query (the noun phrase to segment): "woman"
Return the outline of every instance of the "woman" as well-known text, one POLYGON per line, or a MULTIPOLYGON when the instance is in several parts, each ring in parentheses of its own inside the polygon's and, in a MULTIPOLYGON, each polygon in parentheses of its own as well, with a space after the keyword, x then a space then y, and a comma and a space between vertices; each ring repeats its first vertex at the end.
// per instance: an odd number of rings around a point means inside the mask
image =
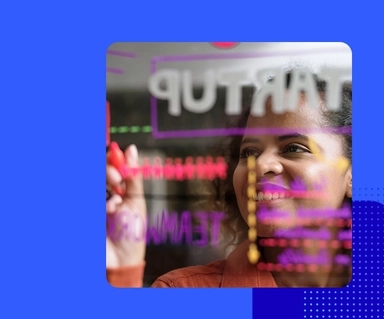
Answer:
MULTIPOLYGON (((203 266, 193 266, 175 270, 158 278, 151 287, 343 287, 350 281, 351 262, 345 262, 350 256, 350 250, 339 244, 341 224, 334 225, 328 221, 332 220, 332 213, 346 207, 351 211, 352 186, 351 157, 351 136, 325 132, 323 128, 351 127, 351 87, 345 84, 342 94, 342 109, 337 112, 327 111, 325 95, 326 83, 316 79, 319 95, 318 108, 309 107, 306 95, 301 93, 297 110, 276 115, 273 111, 271 98, 266 101, 266 114, 262 117, 253 117, 248 109, 240 118, 239 127, 246 127, 245 134, 234 138, 230 146, 228 178, 225 186, 224 209, 228 216, 225 225, 232 231, 237 247, 226 259, 203 266), (268 239, 298 234, 321 232, 327 235, 319 248, 319 240, 295 242, 295 246, 286 248, 287 241, 266 245, 268 239), (256 209, 256 220, 257 247, 261 254, 257 266, 250 262, 249 249, 251 243, 247 237, 249 230, 256 222, 248 216, 254 214, 250 209, 256 209), (301 215, 316 211, 316 223, 301 224, 301 215), (249 185, 249 158, 255 158, 254 181, 249 185), (277 211, 282 218, 270 220, 277 211), (290 267, 299 259, 300 267, 290 267), (251 131, 256 128, 262 133, 251 131), (340 161, 346 157, 349 162, 340 161)), ((118 242, 107 238, 107 278, 112 285, 123 287, 141 287, 144 267, 145 242, 118 242)), ((145 206, 142 181, 139 176, 125 181, 126 188, 124 197, 114 195, 107 203, 107 213, 112 214, 119 210, 128 214, 138 214, 145 221, 145 206)), ((107 182, 111 185, 119 185, 123 178, 113 167, 107 167, 107 182)), ((126 152, 127 165, 133 167, 138 165, 137 149, 131 145, 126 152)), ((290 74, 287 74, 287 88, 289 88, 290 74)), ((144 229, 135 229, 139 232, 144 229)))

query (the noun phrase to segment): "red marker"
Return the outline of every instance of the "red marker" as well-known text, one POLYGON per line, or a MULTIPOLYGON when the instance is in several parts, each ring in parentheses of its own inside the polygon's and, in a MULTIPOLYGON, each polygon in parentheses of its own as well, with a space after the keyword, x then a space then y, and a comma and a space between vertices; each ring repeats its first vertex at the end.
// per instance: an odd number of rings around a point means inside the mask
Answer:
POLYGON ((124 179, 127 178, 128 174, 128 169, 126 165, 126 160, 124 154, 116 142, 111 142, 109 148, 109 150, 107 154, 107 162, 110 166, 111 165, 117 169, 124 179))
MULTIPOLYGON (((111 142, 109 148, 109 150, 107 154, 107 163, 117 169, 124 179, 127 178, 128 174, 128 168, 126 165, 126 160, 124 154, 116 142, 111 142)), ((113 189, 117 194, 121 195, 125 194, 123 188, 119 186, 114 186, 113 189)))
MULTIPOLYGON (((107 155, 107 164, 111 165, 117 169, 124 179, 128 176, 128 169, 126 166, 126 160, 124 154, 116 142, 110 142, 110 103, 106 100, 106 145, 109 149, 107 155)), ((120 186, 113 186, 112 189, 113 191, 122 196, 124 193, 124 189, 120 186)), ((107 192, 108 195, 108 189, 107 192)))

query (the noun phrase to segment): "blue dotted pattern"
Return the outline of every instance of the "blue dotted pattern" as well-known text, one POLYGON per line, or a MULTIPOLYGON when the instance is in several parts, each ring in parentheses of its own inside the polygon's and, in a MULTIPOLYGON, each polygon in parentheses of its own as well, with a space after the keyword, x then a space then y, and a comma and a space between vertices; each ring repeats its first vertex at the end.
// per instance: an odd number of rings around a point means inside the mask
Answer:
MULTIPOLYGON (((349 285, 343 288, 337 289, 318 289, 304 290, 304 318, 309 319, 322 318, 326 319, 331 318, 384 318, 382 310, 383 304, 383 272, 384 264, 383 260, 384 208, 383 204, 371 201, 355 201, 353 205, 352 253, 353 276, 349 285)), ((364 192, 360 195, 364 196, 364 192)))

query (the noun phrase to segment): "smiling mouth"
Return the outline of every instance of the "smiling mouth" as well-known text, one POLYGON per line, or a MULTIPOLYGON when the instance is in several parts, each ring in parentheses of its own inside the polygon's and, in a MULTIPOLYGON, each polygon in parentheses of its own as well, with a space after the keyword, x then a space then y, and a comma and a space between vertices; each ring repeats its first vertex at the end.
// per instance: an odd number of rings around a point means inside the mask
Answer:
POLYGON ((262 192, 258 191, 254 196, 254 200, 257 202, 264 201, 270 201, 280 199, 284 199, 290 196, 287 193, 283 192, 262 192))
POLYGON ((256 192, 253 197, 253 200, 257 202, 278 200, 279 199, 293 198, 302 199, 326 199, 328 194, 324 193, 315 191, 297 191, 287 190, 283 192, 273 191, 274 192, 266 191, 262 192, 260 191, 256 192))

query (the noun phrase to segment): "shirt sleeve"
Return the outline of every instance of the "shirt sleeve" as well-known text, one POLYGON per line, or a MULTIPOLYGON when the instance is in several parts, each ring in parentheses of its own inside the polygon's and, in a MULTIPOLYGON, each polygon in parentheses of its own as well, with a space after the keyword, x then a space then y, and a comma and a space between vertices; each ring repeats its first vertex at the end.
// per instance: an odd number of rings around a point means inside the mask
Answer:
POLYGON ((117 268, 107 268, 106 272, 107 280, 111 285, 117 288, 139 287, 143 287, 143 279, 145 264, 144 260, 141 264, 136 265, 117 268))
POLYGON ((160 279, 157 279, 151 286, 151 288, 171 288, 171 285, 168 283, 160 279))

